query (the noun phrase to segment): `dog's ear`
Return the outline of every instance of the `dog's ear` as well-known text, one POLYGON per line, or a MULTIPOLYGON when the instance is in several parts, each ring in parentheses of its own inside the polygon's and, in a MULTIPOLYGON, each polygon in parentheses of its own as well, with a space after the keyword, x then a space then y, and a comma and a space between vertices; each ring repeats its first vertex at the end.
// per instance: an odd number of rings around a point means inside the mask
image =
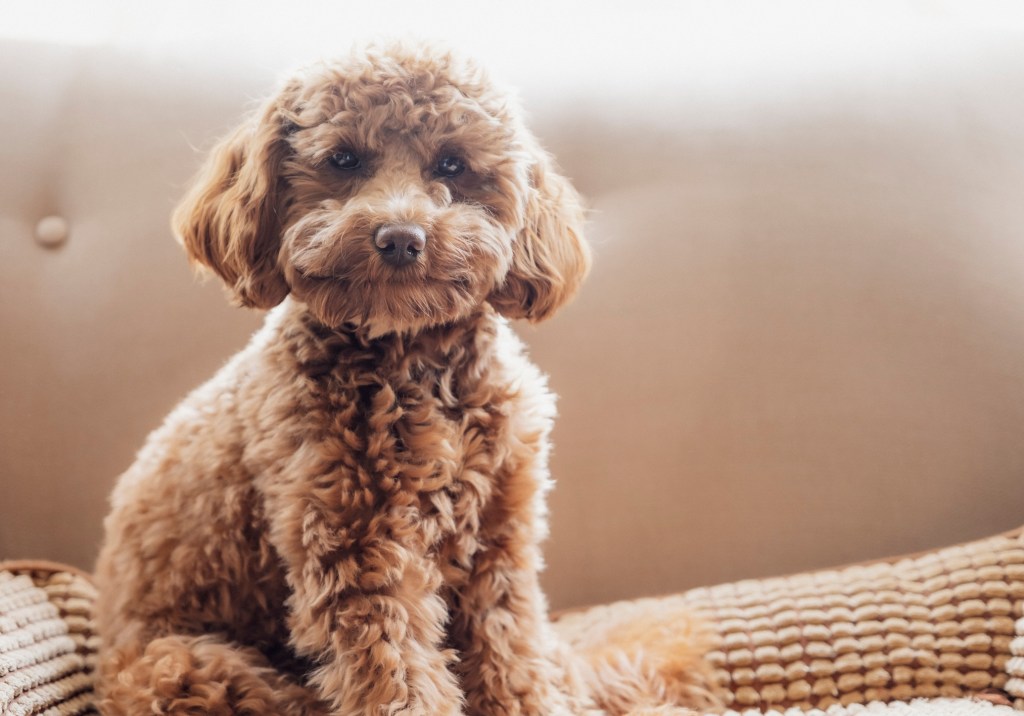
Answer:
POLYGON ((281 198, 281 165, 288 151, 286 136, 287 123, 280 110, 285 91, 269 102, 256 114, 217 145, 194 180, 190 190, 174 212, 171 226, 193 262, 206 266, 222 278, 242 305, 269 309, 284 299, 290 290, 278 265, 281 227, 278 216, 281 198))
POLYGON ((504 281, 489 297, 490 303, 505 316, 512 318, 525 318, 533 323, 543 320, 574 296, 590 268, 590 250, 583 237, 584 212, 579 195, 569 181, 557 172, 549 155, 538 147, 533 150, 523 218, 523 228, 515 239, 511 267, 504 281))

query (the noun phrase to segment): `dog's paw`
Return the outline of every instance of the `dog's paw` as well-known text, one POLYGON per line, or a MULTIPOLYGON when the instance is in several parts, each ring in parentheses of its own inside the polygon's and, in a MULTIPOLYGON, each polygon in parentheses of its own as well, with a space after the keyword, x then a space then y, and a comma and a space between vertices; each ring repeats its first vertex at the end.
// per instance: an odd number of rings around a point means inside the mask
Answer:
POLYGON ((379 712, 388 716, 465 716, 460 703, 450 705, 434 704, 428 705, 417 703, 415 704, 405 704, 395 707, 383 709, 379 712))

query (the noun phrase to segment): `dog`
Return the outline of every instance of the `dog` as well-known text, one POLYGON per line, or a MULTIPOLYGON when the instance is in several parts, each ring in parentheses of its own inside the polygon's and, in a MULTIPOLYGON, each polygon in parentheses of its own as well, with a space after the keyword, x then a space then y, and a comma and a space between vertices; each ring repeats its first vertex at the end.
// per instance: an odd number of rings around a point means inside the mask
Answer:
MULTIPOLYGON (((98 566, 100 651, 98 701, 103 714, 364 714, 368 716, 660 713, 699 690, 678 667, 674 686, 665 684, 655 662, 640 667, 627 648, 589 661, 557 640, 539 583, 554 397, 509 326, 508 319, 545 320, 574 296, 590 265, 580 196, 525 126, 515 102, 470 62, 429 46, 394 45, 369 49, 302 71, 214 150, 173 217, 174 231, 193 262, 222 278, 236 304, 269 310, 264 327, 214 378, 191 394, 150 437, 114 491, 98 566)), ((692 645, 678 645, 673 664, 698 662, 692 645)))

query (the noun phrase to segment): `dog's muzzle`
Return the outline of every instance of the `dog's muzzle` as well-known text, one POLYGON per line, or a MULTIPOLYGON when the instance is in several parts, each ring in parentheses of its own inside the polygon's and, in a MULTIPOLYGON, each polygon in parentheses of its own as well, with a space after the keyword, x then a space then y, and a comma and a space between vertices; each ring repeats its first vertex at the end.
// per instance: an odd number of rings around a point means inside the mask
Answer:
POLYGON ((378 228, 374 235, 374 243, 378 252, 385 261, 391 265, 397 267, 408 265, 416 262, 425 248, 427 237, 424 229, 417 224, 385 224, 378 228))

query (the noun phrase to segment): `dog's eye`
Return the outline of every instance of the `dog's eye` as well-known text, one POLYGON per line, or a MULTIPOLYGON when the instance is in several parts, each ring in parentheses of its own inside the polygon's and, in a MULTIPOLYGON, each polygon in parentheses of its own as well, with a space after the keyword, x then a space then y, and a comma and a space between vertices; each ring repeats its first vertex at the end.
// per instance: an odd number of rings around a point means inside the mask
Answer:
POLYGON ((336 167, 342 169, 351 170, 359 168, 361 164, 360 158, 352 152, 347 150, 343 150, 334 153, 329 159, 330 163, 336 167))
POLYGON ((434 170, 436 175, 443 177, 450 178, 456 177, 465 171, 465 164, 461 158, 453 155, 449 155, 438 160, 434 170))

